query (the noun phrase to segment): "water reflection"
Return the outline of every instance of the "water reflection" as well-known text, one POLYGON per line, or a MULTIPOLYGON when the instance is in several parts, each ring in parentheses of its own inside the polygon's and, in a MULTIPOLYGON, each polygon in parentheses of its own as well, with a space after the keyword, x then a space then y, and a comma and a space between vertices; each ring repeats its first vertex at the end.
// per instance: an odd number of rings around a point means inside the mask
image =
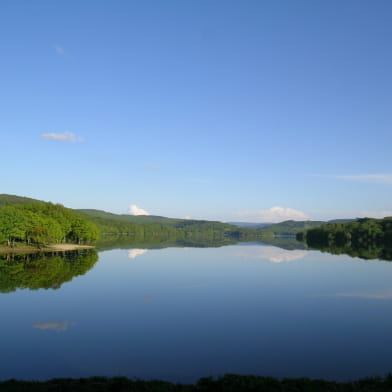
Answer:
POLYGON ((354 258, 358 258, 366 260, 379 260, 392 261, 392 247, 390 246, 376 245, 372 244, 367 246, 360 247, 350 243, 344 246, 335 246, 321 245, 317 246, 313 244, 311 246, 309 243, 310 249, 316 249, 320 251, 337 255, 348 255, 354 258))
POLYGON ((98 254, 94 249, 74 252, 61 252, 47 254, 19 255, 0 255, 0 292, 5 293, 13 292, 18 289, 28 289, 32 290, 45 289, 59 289, 64 282, 70 281, 76 276, 83 275, 93 267, 98 259, 98 254))
POLYGON ((235 256, 244 258, 257 259, 264 259, 269 261, 275 263, 289 262, 301 259, 307 255, 309 251, 301 250, 288 250, 272 246, 264 245, 260 246, 238 246, 236 249, 235 256))
POLYGON ((43 330, 52 330, 58 332, 63 332, 67 330, 71 327, 76 325, 76 323, 74 322, 64 321, 60 322, 56 321, 49 321, 51 322, 35 323, 33 324, 33 328, 43 330))
POLYGON ((289 250, 307 250, 308 248, 307 244, 303 242, 297 241, 295 237, 291 236, 276 236, 278 237, 270 238, 262 238, 262 242, 266 244, 284 249, 289 250))
POLYGON ((173 381, 191 382, 200 377, 231 373, 270 375, 280 377, 308 377, 347 380, 391 371, 392 355, 390 333, 392 326, 390 312, 392 263, 361 261, 345 256, 333 256, 298 248, 293 239, 277 239, 282 247, 275 247, 271 244, 251 243, 219 248, 189 247, 184 252, 177 243, 172 247, 151 252, 144 244, 122 244, 123 249, 101 252, 98 264, 96 252, 8 258, 0 258, 0 290, 7 292, 22 288, 35 289, 47 287, 51 290, 19 290, 10 295, 0 295, 0 304, 3 316, 1 326, 3 364, 0 378, 46 379, 56 377, 114 376, 119 374, 133 378, 161 378, 173 381), (82 279, 72 279, 89 271, 82 279), (52 290, 67 282, 61 290, 52 290), (127 257, 140 258, 135 262, 127 257))
POLYGON ((133 259, 134 259, 139 256, 144 254, 149 250, 145 249, 129 249, 128 252, 128 258, 133 259))
POLYGON ((166 238, 157 236, 145 237, 142 241, 140 238, 136 238, 132 236, 123 235, 121 236, 104 236, 99 239, 96 244, 96 249, 100 251, 115 249, 161 249, 171 247, 178 247, 182 248, 187 247, 220 247, 235 244, 239 242, 237 239, 228 237, 220 236, 212 238, 198 237, 186 239, 166 238))

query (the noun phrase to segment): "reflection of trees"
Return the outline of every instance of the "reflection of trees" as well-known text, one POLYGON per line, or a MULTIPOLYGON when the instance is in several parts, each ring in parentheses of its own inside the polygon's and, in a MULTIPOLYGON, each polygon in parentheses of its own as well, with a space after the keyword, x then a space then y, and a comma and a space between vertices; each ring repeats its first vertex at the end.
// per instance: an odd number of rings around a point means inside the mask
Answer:
POLYGON ((42 255, 38 254, 30 255, 0 255, 0 292, 6 293, 14 291, 17 289, 26 289, 35 290, 43 288, 46 289, 59 289, 64 282, 70 281, 76 276, 83 275, 94 266, 98 259, 98 253, 94 250, 82 250, 84 251, 60 252, 42 255))
POLYGON ((218 247, 238 243, 238 240, 231 237, 226 237, 221 235, 212 237, 200 235, 195 235, 190 239, 183 239, 173 238, 169 239, 155 236, 146 237, 142 240, 139 238, 129 235, 124 235, 120 236, 102 236, 96 243, 96 248, 99 250, 124 249, 136 248, 137 249, 157 249, 171 247, 218 247))
POLYGON ((359 257, 365 259, 375 259, 392 260, 392 217, 382 219, 364 218, 352 222, 328 224, 317 228, 311 229, 297 235, 297 239, 305 240, 310 247, 335 254, 347 254, 354 257, 359 257))
POLYGON ((310 249, 316 249, 325 252, 338 255, 342 254, 346 254, 352 257, 356 257, 367 260, 376 259, 390 261, 392 261, 392 247, 382 246, 383 245, 378 246, 372 245, 374 246, 361 247, 351 244, 343 246, 316 246, 312 245, 310 249))
POLYGON ((308 251, 306 250, 288 250, 274 246, 269 246, 263 245, 261 246, 242 246, 236 247, 236 251, 235 255, 239 257, 254 259, 265 259, 271 262, 275 263, 288 262, 298 260, 303 258, 307 255, 308 251))
POLYGON ((284 249, 289 250, 304 250, 308 249, 306 244, 303 242, 297 241, 295 237, 282 237, 276 236, 272 238, 267 238, 263 237, 262 240, 263 243, 267 244, 284 249))

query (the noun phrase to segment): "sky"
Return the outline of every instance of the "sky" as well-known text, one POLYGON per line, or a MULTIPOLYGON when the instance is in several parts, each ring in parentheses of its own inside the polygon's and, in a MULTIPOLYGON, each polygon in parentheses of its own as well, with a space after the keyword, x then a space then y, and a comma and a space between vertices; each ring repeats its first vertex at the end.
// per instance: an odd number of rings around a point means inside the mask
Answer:
POLYGON ((1 0, 0 5, 0 117, 1 155, 0 192, 60 203, 71 208, 95 208, 117 213, 148 214, 172 217, 229 221, 274 222, 290 219, 328 219, 367 216, 380 217, 392 215, 392 2, 388 0, 280 0, 183 0, 39 1, 1 0))

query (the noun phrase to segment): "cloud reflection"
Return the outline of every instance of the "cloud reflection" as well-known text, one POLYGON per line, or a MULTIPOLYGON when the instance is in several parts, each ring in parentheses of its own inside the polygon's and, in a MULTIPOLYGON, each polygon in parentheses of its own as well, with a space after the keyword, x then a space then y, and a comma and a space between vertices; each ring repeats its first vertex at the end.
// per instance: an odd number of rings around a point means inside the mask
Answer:
POLYGON ((128 258, 133 259, 134 259, 139 256, 144 254, 149 250, 145 249, 129 249, 128 252, 128 258))
POLYGON ((33 328, 39 329, 42 330, 52 330, 58 332, 62 332, 68 330, 68 329, 77 324, 74 322, 64 321, 60 322, 54 321, 48 321, 50 322, 38 323, 33 324, 33 328))
POLYGON ((308 252, 304 250, 288 250, 272 246, 258 246, 250 247, 241 247, 235 254, 235 256, 243 258, 256 259, 265 259, 271 262, 275 263, 288 262, 301 259, 306 256, 308 252))

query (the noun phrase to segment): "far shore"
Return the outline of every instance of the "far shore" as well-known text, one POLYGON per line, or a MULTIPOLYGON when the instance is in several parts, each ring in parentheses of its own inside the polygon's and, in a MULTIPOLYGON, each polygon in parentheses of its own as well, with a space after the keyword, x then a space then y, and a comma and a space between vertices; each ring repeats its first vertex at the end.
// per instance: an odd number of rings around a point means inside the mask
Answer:
POLYGON ((94 246, 85 245, 71 244, 53 244, 55 245, 50 245, 40 248, 35 247, 31 246, 17 246, 12 248, 6 246, 0 247, 0 254, 27 254, 31 253, 54 252, 60 252, 77 250, 90 249, 94 248, 94 246))

